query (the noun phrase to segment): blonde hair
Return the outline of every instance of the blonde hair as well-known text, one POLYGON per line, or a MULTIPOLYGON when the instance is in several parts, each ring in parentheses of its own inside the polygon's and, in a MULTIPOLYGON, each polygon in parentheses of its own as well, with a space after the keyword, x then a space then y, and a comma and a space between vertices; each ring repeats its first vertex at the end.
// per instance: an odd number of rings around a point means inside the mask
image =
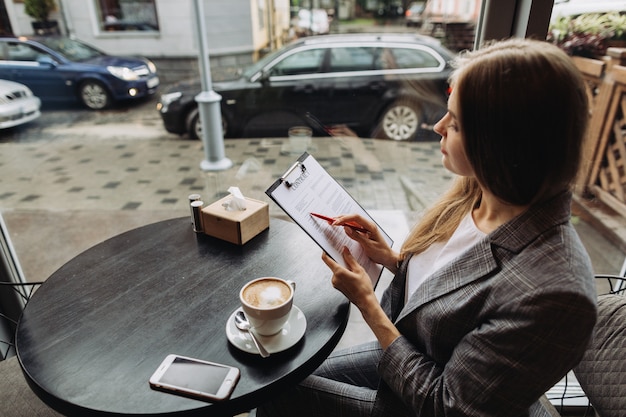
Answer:
POLYGON ((583 79, 570 57, 554 45, 541 41, 515 38, 494 43, 476 51, 460 54, 455 61, 451 82, 458 100, 459 126, 463 135, 465 151, 476 177, 458 178, 448 192, 428 211, 407 237, 401 251, 403 257, 408 253, 419 253, 435 242, 448 240, 464 216, 481 203, 482 186, 502 201, 514 205, 527 205, 543 200, 569 188, 577 173, 588 119, 588 103, 583 79))

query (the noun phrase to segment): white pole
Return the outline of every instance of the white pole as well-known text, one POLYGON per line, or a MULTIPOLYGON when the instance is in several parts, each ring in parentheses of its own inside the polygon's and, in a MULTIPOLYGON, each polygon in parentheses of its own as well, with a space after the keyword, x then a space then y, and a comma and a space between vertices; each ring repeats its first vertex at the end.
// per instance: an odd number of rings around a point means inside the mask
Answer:
POLYGON ((220 106, 221 96, 212 90, 212 85, 208 50, 205 33, 205 18, 203 4, 203 0, 194 0, 195 9, 197 37, 199 44, 199 61, 201 74, 202 88, 202 92, 194 98, 198 104, 199 115, 202 127, 202 139, 205 158, 200 164, 200 168, 205 171, 215 171, 226 170, 232 166, 232 161, 225 157, 223 133, 222 127, 220 106))

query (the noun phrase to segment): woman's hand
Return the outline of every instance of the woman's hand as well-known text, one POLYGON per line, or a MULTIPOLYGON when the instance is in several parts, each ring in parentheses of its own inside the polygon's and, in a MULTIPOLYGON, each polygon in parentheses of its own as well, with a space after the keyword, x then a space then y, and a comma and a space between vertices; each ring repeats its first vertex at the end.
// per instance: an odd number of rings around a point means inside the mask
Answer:
POLYGON ((334 125, 327 128, 327 131, 331 136, 336 137, 353 137, 355 138, 359 136, 352 130, 345 125, 341 124, 342 125, 334 125))
POLYGON ((333 273, 332 282, 333 287, 340 291, 354 304, 360 309, 360 306, 372 301, 371 298, 376 299, 371 279, 365 270, 352 255, 347 247, 343 247, 342 255, 347 267, 346 269, 340 265, 324 252, 322 256, 322 259, 333 273))
POLYGON ((350 252, 348 248, 344 247, 342 253, 343 258, 347 268, 340 265, 324 252, 322 256, 322 259, 333 273, 332 282, 333 287, 343 293, 361 312, 364 319, 375 335, 384 349, 401 334, 385 314, 376 297, 370 277, 364 269, 357 261, 350 252))
POLYGON ((393 251, 374 222, 370 221, 359 215, 352 214, 350 215, 344 215, 335 217, 334 225, 340 225, 354 222, 369 232, 360 232, 348 226, 344 226, 344 230, 349 237, 360 244, 367 256, 374 262, 382 265, 394 273, 397 271, 397 262, 399 259, 399 254, 393 251))

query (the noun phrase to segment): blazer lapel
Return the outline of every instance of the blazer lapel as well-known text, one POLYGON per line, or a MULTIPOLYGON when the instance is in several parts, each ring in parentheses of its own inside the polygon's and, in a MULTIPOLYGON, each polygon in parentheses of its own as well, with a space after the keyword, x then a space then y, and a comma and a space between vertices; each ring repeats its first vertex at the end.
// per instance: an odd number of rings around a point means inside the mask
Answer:
POLYGON ((381 301, 381 306, 389 318, 394 322, 404 305, 406 282, 408 263, 413 254, 409 254, 402 262, 399 269, 396 273, 388 288, 384 292, 381 301))
POLYGON ((434 273, 427 279, 423 283, 409 299, 399 315, 396 321, 400 320, 405 316, 420 306, 442 296, 484 276, 495 270, 498 266, 491 247, 491 242, 488 235, 478 243, 470 248, 457 259, 434 273))
POLYGON ((465 252, 453 262, 437 271, 423 283, 409 299, 405 306, 400 311, 396 322, 420 306, 485 276, 497 269, 499 264, 495 254, 498 248, 518 254, 526 246, 544 231, 556 225, 569 221, 570 213, 571 193, 563 192, 541 204, 534 206, 526 212, 500 227, 465 252))

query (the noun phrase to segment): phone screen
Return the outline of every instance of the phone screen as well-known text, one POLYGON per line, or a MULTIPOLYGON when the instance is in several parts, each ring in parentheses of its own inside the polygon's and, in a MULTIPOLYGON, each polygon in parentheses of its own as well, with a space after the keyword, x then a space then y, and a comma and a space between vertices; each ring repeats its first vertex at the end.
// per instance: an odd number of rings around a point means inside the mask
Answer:
POLYGON ((167 369, 160 379, 161 383, 215 395, 219 390, 229 372, 230 368, 222 366, 195 361, 180 357, 176 357, 167 369))
POLYGON ((316 128, 330 135, 330 129, 329 127, 324 125, 318 118, 309 112, 306 112, 305 117, 306 117, 314 124, 316 128))

